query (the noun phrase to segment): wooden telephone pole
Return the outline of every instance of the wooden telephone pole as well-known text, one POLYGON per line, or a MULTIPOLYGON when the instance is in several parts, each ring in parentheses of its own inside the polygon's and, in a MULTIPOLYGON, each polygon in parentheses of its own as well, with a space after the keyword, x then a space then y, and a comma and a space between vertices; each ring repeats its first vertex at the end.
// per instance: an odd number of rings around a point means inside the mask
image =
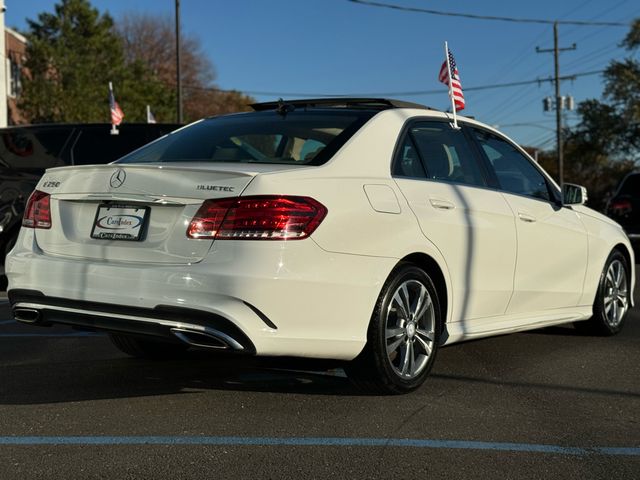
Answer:
POLYGON ((561 114, 562 106, 562 99, 560 93, 560 81, 561 81, 559 69, 559 54, 561 51, 574 50, 577 48, 575 42, 571 47, 559 48, 558 29, 558 25, 557 21, 553 24, 554 40, 554 49, 542 49, 536 46, 536 53, 554 52, 554 69, 556 124, 557 154, 558 168, 558 181, 561 189, 563 185, 563 153, 562 130, 562 118, 561 114))

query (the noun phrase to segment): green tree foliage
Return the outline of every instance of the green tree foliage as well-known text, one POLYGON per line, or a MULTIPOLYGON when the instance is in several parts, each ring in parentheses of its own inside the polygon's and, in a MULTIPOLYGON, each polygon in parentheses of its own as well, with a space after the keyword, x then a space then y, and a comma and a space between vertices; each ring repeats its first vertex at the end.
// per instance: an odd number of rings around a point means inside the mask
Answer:
POLYGON ((110 122, 108 100, 108 82, 113 82, 116 99, 125 113, 125 121, 146 121, 146 104, 153 104, 156 117, 160 120, 172 120, 174 100, 173 91, 157 79, 149 68, 141 62, 126 62, 121 38, 115 33, 113 20, 108 14, 100 14, 87 0, 61 0, 54 8, 54 13, 41 13, 36 20, 28 20, 28 42, 26 67, 29 72, 24 81, 24 88, 20 106, 32 123, 45 122, 110 122))
MULTIPOLYGON (((564 179, 568 182, 578 183, 588 188, 591 206, 600 210, 604 207, 608 196, 623 176, 638 166, 640 155, 640 62, 632 56, 618 61, 612 61, 605 71, 604 75, 605 85, 602 100, 590 99, 580 103, 578 111, 581 120, 577 126, 564 132, 565 166, 564 179)), ((640 19, 635 19, 629 32, 622 43, 629 53, 633 53, 640 45, 640 19)), ((555 153, 547 152, 541 159, 541 164, 553 175, 557 173, 555 153)))

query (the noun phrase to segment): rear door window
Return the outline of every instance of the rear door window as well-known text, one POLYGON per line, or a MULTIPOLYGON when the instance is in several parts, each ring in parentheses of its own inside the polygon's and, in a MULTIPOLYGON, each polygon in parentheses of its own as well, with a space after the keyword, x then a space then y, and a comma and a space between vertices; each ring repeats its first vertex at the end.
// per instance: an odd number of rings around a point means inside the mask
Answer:
POLYGON ((417 150, 410 135, 408 134, 404 136, 404 140, 397 152, 396 159, 393 170, 393 175, 410 178, 419 179, 427 179, 427 175, 417 150))
MULTIPOLYGON (((415 122, 409 129, 408 134, 414 145, 426 171, 427 178, 434 180, 485 187, 487 184, 478 160, 461 129, 457 131, 447 123, 434 121, 415 122)), ((406 151, 411 156, 411 148, 406 151)))

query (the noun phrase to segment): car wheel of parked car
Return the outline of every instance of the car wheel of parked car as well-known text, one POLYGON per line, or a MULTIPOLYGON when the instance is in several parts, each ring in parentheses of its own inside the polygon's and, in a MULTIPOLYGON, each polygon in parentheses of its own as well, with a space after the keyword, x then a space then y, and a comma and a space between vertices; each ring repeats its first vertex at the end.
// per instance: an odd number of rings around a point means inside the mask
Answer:
POLYGON ((619 250, 614 250, 609 257, 602 272, 593 311, 593 317, 589 320, 575 323, 576 328, 585 333, 609 336, 617 334, 622 328, 630 307, 630 278, 628 262, 624 255, 619 250))
POLYGON ((123 334, 110 333, 109 336, 112 342, 119 350, 128 355, 138 358, 159 360, 176 358, 182 356, 186 351, 188 347, 181 344, 150 340, 145 340, 135 337, 123 334))
POLYGON ((352 362, 345 367, 348 377, 361 389, 374 393, 405 393, 416 389, 423 383, 435 360, 441 328, 441 315, 436 289, 429 275, 423 270, 413 265, 403 264, 394 271, 383 287, 374 311, 368 331, 368 342, 363 352, 352 362))

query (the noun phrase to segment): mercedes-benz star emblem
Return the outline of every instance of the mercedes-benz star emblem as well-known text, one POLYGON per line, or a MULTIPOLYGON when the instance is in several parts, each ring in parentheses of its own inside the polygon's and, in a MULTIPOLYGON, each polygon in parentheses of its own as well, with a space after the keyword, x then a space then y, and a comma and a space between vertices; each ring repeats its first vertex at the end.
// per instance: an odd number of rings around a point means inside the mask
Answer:
POLYGON ((113 188, 117 188, 121 187, 124 183, 126 179, 126 172, 122 169, 117 169, 113 174, 110 179, 110 186, 113 188))

